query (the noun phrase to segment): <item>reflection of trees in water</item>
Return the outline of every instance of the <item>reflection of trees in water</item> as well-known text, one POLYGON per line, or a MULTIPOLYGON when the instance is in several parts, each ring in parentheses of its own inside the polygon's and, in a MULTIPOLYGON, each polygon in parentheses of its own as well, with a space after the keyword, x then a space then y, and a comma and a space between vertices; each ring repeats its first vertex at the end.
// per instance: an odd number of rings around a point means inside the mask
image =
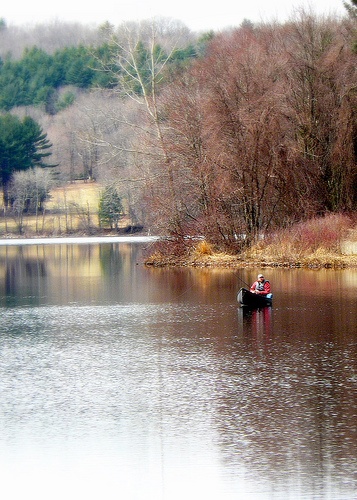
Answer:
POLYGON ((47 276, 47 268, 44 260, 39 258, 26 258, 22 256, 7 257, 2 263, 4 270, 4 293, 7 298, 26 298, 28 303, 28 299, 36 299, 37 303, 42 287, 43 278, 47 276))
POLYGON ((102 244, 83 244, 23 245, 0 248, 0 258, 2 277, 0 283, 3 299, 6 304, 25 303, 39 303, 41 297, 52 298, 60 302, 93 300, 94 296, 102 300, 106 298, 119 297, 123 294, 128 296, 136 268, 133 264, 140 249, 140 245, 117 243, 106 243, 102 244))
POLYGON ((235 284, 234 274, 228 269, 223 269, 174 267, 155 267, 147 266, 146 271, 147 275, 151 281, 155 283, 153 290, 156 295, 155 300, 174 300, 187 301, 191 300, 202 303, 223 302, 228 298, 229 301, 234 296, 235 284))
POLYGON ((126 260, 130 262, 128 264, 130 267, 131 254, 132 246, 127 249, 123 248, 127 245, 119 245, 114 243, 112 244, 104 244, 100 246, 99 251, 99 259, 101 268, 103 275, 110 276, 118 276, 121 270, 124 266, 126 260), (129 252, 129 255, 126 254, 129 252))

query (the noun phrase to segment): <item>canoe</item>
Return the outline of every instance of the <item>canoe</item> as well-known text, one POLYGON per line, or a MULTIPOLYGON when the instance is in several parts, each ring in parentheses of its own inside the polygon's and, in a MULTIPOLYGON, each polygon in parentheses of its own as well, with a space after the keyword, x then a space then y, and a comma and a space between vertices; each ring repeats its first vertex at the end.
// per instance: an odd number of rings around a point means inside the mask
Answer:
POLYGON ((262 296, 251 292, 248 289, 242 288, 238 291, 237 300, 241 306, 246 306, 252 308, 258 308, 262 307, 271 306, 272 304, 272 294, 269 294, 271 297, 262 296))

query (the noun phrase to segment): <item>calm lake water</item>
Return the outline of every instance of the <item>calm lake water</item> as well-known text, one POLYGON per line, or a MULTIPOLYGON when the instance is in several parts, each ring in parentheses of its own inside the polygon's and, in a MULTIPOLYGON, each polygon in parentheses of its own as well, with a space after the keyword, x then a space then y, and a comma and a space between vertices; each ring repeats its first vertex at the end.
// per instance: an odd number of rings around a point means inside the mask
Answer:
POLYGON ((184 269, 146 269, 141 262, 142 249, 150 243, 125 243, 0 246, 0 318, 0 461, 2 498, 6 500, 102 499, 145 500, 357 499, 357 270, 293 270, 275 269, 263 271, 271 282, 274 294, 274 307, 247 314, 237 304, 236 295, 243 282, 252 283, 260 269, 246 270, 184 269))

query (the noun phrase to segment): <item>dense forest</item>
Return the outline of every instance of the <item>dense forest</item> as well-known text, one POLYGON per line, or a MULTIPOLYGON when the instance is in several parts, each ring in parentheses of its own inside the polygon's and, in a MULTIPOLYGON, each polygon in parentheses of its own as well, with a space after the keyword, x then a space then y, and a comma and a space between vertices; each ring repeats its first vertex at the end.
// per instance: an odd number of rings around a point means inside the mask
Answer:
POLYGON ((347 6, 345 19, 319 18, 303 10, 284 24, 243 22, 241 26, 218 33, 194 34, 180 23, 170 20, 161 20, 124 24, 118 27, 108 24, 93 28, 58 23, 46 29, 9 27, 0 22, 0 108, 3 118, 12 113, 20 119, 29 116, 41 126, 51 144, 51 164, 56 165, 57 181, 66 182, 78 179, 95 179, 110 191, 114 187, 134 223, 143 225, 154 233, 186 237, 199 234, 222 248, 237 247, 237 240, 245 245, 265 233, 326 213, 354 213, 357 208, 357 93, 356 14, 353 1, 347 6))

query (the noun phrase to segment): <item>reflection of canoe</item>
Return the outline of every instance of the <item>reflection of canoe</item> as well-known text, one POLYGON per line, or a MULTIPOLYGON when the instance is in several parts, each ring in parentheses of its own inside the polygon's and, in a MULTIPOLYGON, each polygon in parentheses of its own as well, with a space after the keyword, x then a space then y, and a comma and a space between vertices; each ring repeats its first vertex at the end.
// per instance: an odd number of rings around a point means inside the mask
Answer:
POLYGON ((264 296, 255 294, 244 288, 241 288, 238 293, 237 297, 237 301, 243 306, 247 306, 252 308, 256 308, 268 306, 272 306, 272 293, 270 298, 264 296))

